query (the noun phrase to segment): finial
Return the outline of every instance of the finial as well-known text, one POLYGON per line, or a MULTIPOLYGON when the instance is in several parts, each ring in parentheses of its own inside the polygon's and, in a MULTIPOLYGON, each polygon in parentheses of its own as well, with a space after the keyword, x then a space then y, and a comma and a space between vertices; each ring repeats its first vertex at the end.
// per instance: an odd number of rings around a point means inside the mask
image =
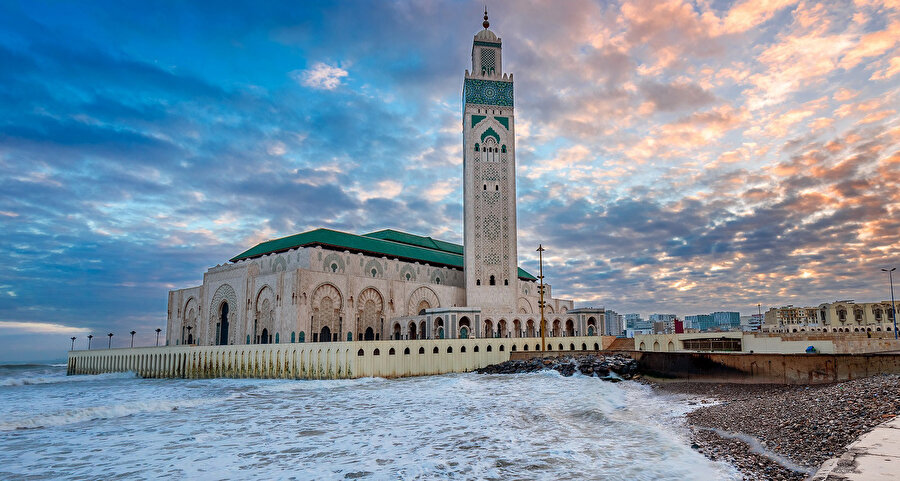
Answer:
POLYGON ((486 30, 490 25, 490 24, 488 20, 488 16, 486 7, 485 5, 484 14, 484 19, 483 26, 486 30))

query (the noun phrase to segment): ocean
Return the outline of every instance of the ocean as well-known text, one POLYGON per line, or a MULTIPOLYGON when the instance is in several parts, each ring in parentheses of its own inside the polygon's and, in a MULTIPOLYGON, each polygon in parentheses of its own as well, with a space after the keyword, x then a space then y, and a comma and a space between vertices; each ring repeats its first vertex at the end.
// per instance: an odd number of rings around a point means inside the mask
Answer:
POLYGON ((649 387, 633 382, 612 383, 585 376, 562 377, 554 371, 514 375, 457 374, 399 379, 312 380, 308 381, 232 379, 177 380, 137 378, 133 373, 66 376, 64 364, 0 365, 0 479, 299 479, 388 479, 555 480, 559 479, 648 480, 740 480, 740 475, 728 464, 711 461, 690 448, 688 432, 680 417, 691 408, 684 398, 655 394, 649 387))

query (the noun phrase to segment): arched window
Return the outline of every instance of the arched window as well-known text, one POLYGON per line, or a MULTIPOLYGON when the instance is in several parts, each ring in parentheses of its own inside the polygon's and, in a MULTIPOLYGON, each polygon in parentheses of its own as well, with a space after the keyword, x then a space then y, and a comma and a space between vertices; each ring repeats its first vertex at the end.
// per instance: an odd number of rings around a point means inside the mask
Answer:
POLYGON ((466 352, 466 348, 467 347, 463 346, 460 349, 461 354, 466 352))
POLYGON ((473 351, 476 353, 480 352, 479 351, 479 347, 477 344, 475 347, 474 345, 473 351))
POLYGON ((480 149, 480 145, 477 143, 475 143, 475 147, 474 148, 475 152, 478 152, 480 149))
POLYGON ((447 351, 448 354, 452 354, 453 352, 452 346, 448 346, 447 351))
POLYGON ((492 347, 493 346, 489 345, 487 347, 487 352, 492 352, 492 347))
POLYGON ((389 353, 389 355, 393 355, 392 356, 396 354, 396 353, 394 348, 390 348, 389 353))
POLYGON ((418 353, 421 355, 425 354, 425 350, 424 347, 420 347, 418 353))
POLYGON ((489 279, 489 285, 493 285, 492 286, 496 284, 495 276, 493 275, 491 275, 489 279))
POLYGON ((373 353, 373 355, 377 355, 376 356, 380 355, 380 350, 377 348, 376 348, 373 353))
POLYGON ((357 356, 364 356, 364 351, 363 349, 359 349, 357 354, 359 355, 357 356))
POLYGON ((504 143, 501 147, 501 153, 506 153, 507 151, 506 146, 504 143))
POLYGON ((438 354, 439 352, 439 350, 437 346, 436 345, 433 349, 433 354, 438 354))
POLYGON ((404 355, 410 355, 410 351, 409 347, 406 347, 404 351, 404 355))
POLYGON ((477 279, 476 281, 476 285, 480 286, 481 284, 480 279, 477 279))
POLYGON ((504 285, 508 286, 509 284, 509 283, 508 279, 504 279, 504 285))
POLYGON ((486 191, 486 184, 483 185, 483 190, 486 191))
POLYGON ((495 185, 495 191, 499 191, 499 185, 495 185))

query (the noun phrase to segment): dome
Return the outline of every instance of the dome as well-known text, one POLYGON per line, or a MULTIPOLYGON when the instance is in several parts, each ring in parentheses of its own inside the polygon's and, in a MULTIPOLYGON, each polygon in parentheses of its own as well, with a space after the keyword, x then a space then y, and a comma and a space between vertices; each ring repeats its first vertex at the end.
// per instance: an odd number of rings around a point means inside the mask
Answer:
POLYGON ((479 32, 475 37, 476 40, 482 40, 496 42, 498 41, 498 37, 491 31, 486 28, 479 32))

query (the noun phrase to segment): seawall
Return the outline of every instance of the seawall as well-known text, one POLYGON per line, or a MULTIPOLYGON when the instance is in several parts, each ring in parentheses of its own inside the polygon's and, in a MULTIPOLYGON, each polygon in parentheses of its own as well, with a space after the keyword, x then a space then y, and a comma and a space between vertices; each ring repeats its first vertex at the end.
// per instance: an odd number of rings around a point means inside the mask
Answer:
POLYGON ((702 381, 797 384, 808 384, 829 383, 862 378, 878 374, 900 373, 900 353, 824 354, 784 354, 730 353, 665 352, 631 351, 622 353, 629 355, 639 362, 643 372, 653 376, 702 381))
MULTIPOLYGON (((207 346, 171 346, 69 351, 67 374, 94 374, 132 371, 146 378, 217 378, 335 379, 367 377, 403 377, 468 371, 509 360, 510 352, 540 349, 540 338, 481 338, 477 339, 409 340, 207 346)), ((546 338, 557 350, 601 349, 613 341, 609 338, 598 336, 546 338)))

